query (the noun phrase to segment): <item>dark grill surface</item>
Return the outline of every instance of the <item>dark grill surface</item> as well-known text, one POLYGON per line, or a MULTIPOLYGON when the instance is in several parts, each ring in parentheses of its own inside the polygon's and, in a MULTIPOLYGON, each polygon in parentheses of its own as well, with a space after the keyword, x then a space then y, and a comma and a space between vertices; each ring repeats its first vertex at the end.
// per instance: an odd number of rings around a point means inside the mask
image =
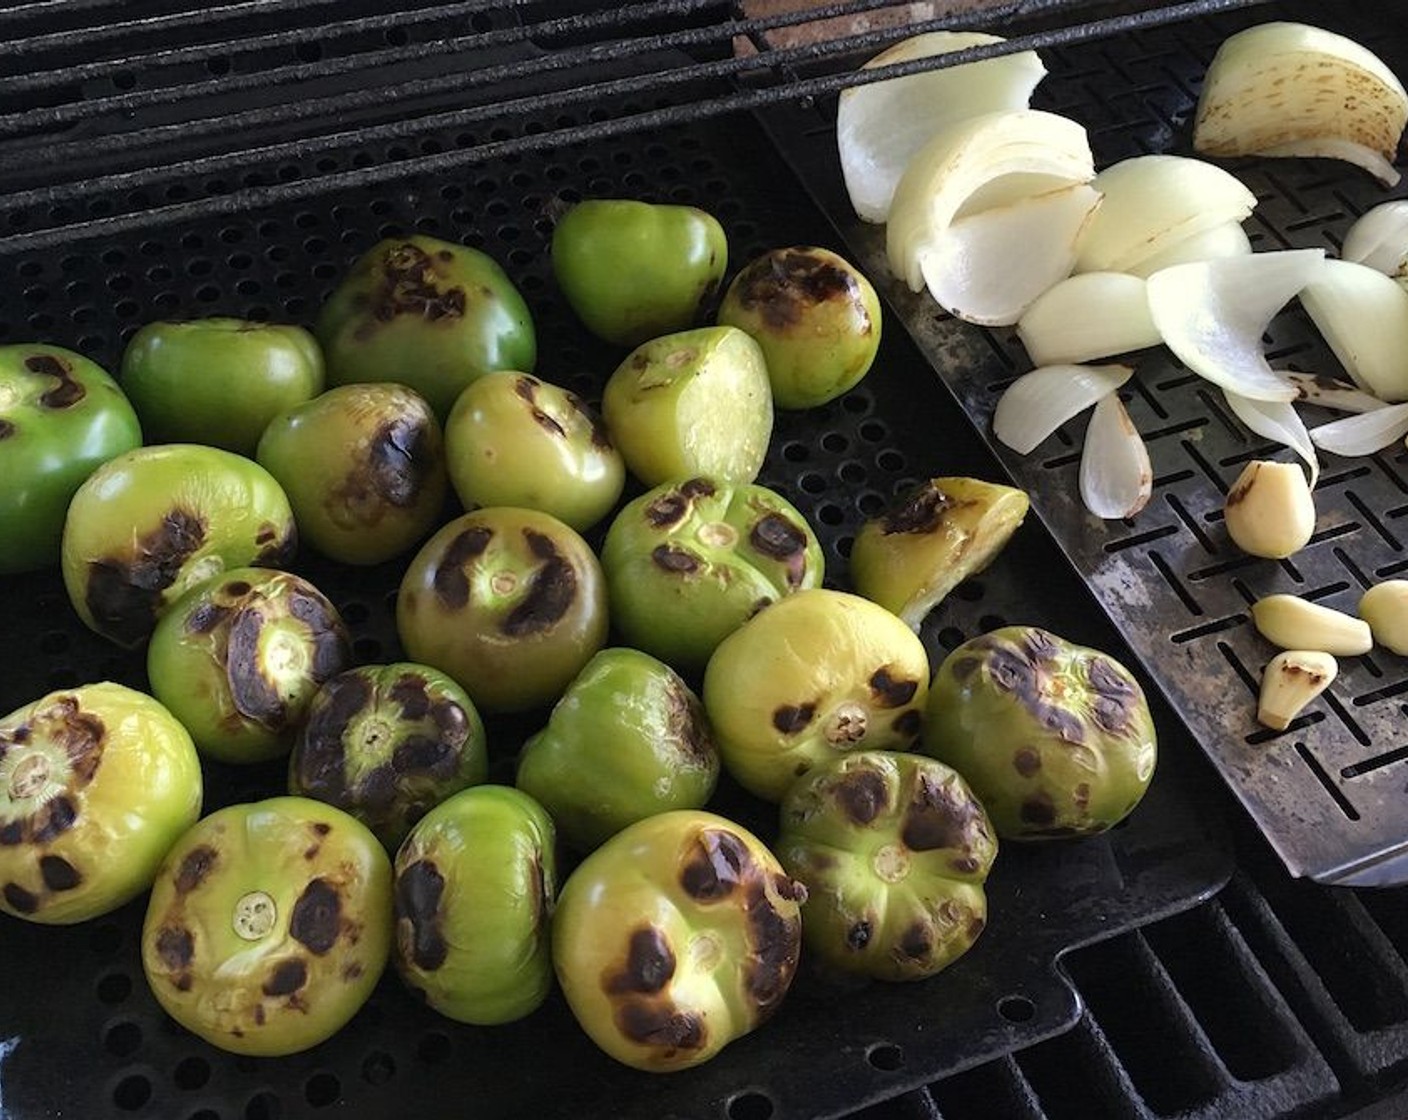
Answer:
MULTIPOLYGON (((925 984, 844 989, 804 973, 776 1019, 702 1069, 654 1078, 619 1067, 592 1048, 557 997, 524 1022, 490 1030, 462 1027, 417 1006, 390 975, 351 1025, 326 1045, 285 1060, 238 1059, 202 1044, 164 1018, 147 991, 138 954, 141 902, 83 927, 49 930, 4 919, 0 982, 0 1115, 248 1120, 334 1115, 726 1117, 733 1120, 835 1115, 1034 1118, 1334 1116, 1392 1095, 1408 1078, 1405 890, 1362 894, 1290 879, 1172 713, 1157 700, 1162 750, 1155 788, 1124 828, 1083 844, 1004 849, 990 885, 990 925, 971 955, 925 984)), ((284 3, 218 5, 192 20, 178 1, 0 6, 0 269, 0 342, 42 339, 75 348, 113 369, 129 334, 147 320, 225 314, 307 323, 351 261, 380 237, 416 230, 482 247, 504 264, 527 297, 540 331, 540 374, 595 399, 620 355, 585 336, 555 291, 545 252, 554 213, 576 197, 620 195, 704 205, 725 223, 735 266, 784 243, 848 246, 770 141, 789 110, 770 109, 765 126, 728 106, 779 102, 787 80, 814 81, 824 115, 827 68, 800 54, 779 70, 721 65, 730 36, 706 33, 729 8, 709 3, 633 5, 651 39, 644 53, 606 50, 616 24, 583 5, 284 3), (598 98, 564 96, 514 62, 557 50, 590 64, 593 80, 611 80, 666 61, 691 75, 675 85, 631 79, 598 98), (541 107, 518 116, 501 105, 520 93, 541 107), (482 77, 495 64, 514 74, 512 91, 482 77), (693 37, 688 55, 659 40, 665 34, 693 37)), ((845 398, 812 412, 781 415, 763 480, 797 504, 824 539, 831 585, 846 587, 846 556, 856 528, 914 480, 944 473, 1000 477, 1004 470, 910 337, 890 328, 875 373, 845 398)), ((962 586, 924 627, 931 658, 1003 622, 1040 622, 1076 640, 1132 655, 1056 542, 1033 518, 990 571, 962 586)), ((55 573, 5 580, 0 711, 54 689, 104 677, 144 687, 142 660, 106 645, 77 624, 55 573)), ((399 657, 391 611, 401 564, 351 574, 304 555, 297 565, 339 604, 364 663, 399 657)), ((278 792, 281 766, 241 769, 207 766, 207 808, 278 792)), ((1048 62, 1100 100, 1111 47, 1073 44, 1048 62)), ((1231 24, 1222 16, 1148 35, 1203 54, 1231 24)), ((491 726, 494 778, 511 781, 514 750, 533 719, 491 726)), ((726 787, 717 805, 766 837, 774 831, 770 810, 726 787)), ((1138 95, 1141 104, 1164 105, 1170 131, 1188 94, 1168 73, 1138 95)), ((1043 34, 1069 4, 1016 4, 1043 34)), ((1106 144, 1122 137, 1111 100, 1106 144)), ((826 119, 801 109, 817 138, 826 119)), ((1073 42, 1090 27, 1065 21, 1073 42)))

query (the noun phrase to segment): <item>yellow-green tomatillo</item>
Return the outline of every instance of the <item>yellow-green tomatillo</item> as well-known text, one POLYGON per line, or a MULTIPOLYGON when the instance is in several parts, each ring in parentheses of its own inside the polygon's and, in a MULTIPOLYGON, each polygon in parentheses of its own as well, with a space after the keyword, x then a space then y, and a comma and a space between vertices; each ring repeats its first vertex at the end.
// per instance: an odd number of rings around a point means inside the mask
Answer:
POLYGON ((984 884, 997 853, 995 834, 982 805, 958 772, 932 758, 906 752, 864 751, 827 760, 797 780, 782 801, 776 853, 789 874, 807 886, 802 922, 805 950, 833 969, 888 981, 917 980, 934 974, 968 951, 986 926, 987 905, 984 884))
POLYGON ((756 835, 719 815, 700 810, 677 810, 642 819, 611 838, 580 863, 563 885, 552 927, 553 961, 558 979, 576 1020, 599 1047, 621 1063, 650 1072, 672 1072, 701 1064, 766 1021, 777 1009, 794 979, 801 948, 800 904, 806 893, 756 835))
POLYGON ((280 1056, 300 1052, 328 1039, 349 1022, 370 996, 384 970, 390 952, 392 900, 390 860, 379 842, 360 822, 330 805, 303 797, 278 797, 254 803, 232 805, 203 818, 171 847, 153 886, 142 929, 141 952, 146 979, 158 1003, 178 1024, 220 1049, 253 1056, 280 1056))
POLYGON ((759 613, 722 641, 706 665, 702 696, 726 770, 746 789, 767 801, 778 802, 796 778, 840 753, 865 749, 908 749, 920 733, 929 684, 929 658, 919 638, 896 615, 859 596, 829 589, 808 589, 783 598, 759 613))
POLYGON ((713 793, 721 766, 700 700, 679 676, 662 662, 639 650, 613 647, 595 654, 552 710, 548 726, 527 740, 519 756, 516 784, 548 808, 565 842, 580 850, 588 851, 636 820, 667 810, 704 807, 713 793))
POLYGON ((467 387, 458 398, 444 426, 449 477, 464 507, 517 506, 547 512, 582 533, 597 523, 616 505, 625 484, 625 464, 600 418, 576 394, 525 373, 502 371, 485 375, 467 387))
POLYGON ((435 1009, 454 1020, 482 1025, 501 1024, 527 1016, 544 1001, 552 985, 550 925, 556 890, 553 822, 547 812, 526 793, 505 786, 480 785, 462 791, 437 806, 418 822, 395 855, 395 963, 401 977, 435 1009))
POLYGON ((297 541, 293 512, 279 483, 258 463, 221 449, 184 443, 141 447, 115 457, 97 469, 77 490, 68 509, 62 542, 62 575, 71 602, 84 624, 120 645, 134 648, 147 639, 161 614, 189 589, 229 569, 252 565, 278 567, 292 559, 297 541))
POLYGON ((352 663, 350 636, 333 603, 313 585, 296 574, 271 569, 243 568, 231 570, 189 591, 164 614, 154 630, 147 651, 148 677, 154 694, 188 727, 202 755, 234 763, 257 762, 287 754, 320 686, 352 663))
POLYGON ((713 326, 661 336, 637 347, 612 373, 603 392, 602 409, 606 424, 631 473, 648 487, 698 474, 736 482, 752 482, 762 468, 775 417, 764 353, 748 334, 732 326, 713 326))
POLYGON ((149 887, 169 847, 199 817, 203 790, 200 763, 189 733, 156 699, 125 686, 104 682, 54 692, 0 719, 0 911, 40 923, 71 924, 109 913, 149 887))

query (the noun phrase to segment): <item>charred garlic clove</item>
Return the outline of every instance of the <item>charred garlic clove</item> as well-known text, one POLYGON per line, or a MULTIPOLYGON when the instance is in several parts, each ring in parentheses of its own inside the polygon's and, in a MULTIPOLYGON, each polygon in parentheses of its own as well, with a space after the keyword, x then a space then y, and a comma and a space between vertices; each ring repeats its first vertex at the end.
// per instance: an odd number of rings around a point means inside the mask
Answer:
POLYGON ((1369 627, 1375 643, 1399 655, 1408 654, 1408 580, 1390 579, 1370 587, 1359 600, 1359 614, 1369 627))
POLYGON ((1327 688, 1338 674, 1337 660, 1332 655, 1316 650, 1286 650, 1274 656, 1263 671, 1257 713, 1258 723, 1276 730, 1284 730, 1308 704, 1327 688))
POLYGON ((1267 640, 1285 650, 1316 650, 1338 656, 1358 656, 1372 649, 1373 639, 1370 625, 1361 619, 1290 593, 1276 593, 1262 598, 1252 605, 1251 612, 1255 627, 1267 640))
POLYGON ((1230 537, 1242 551, 1254 556, 1276 559, 1288 557, 1305 547, 1314 531, 1316 514, 1312 492, 1304 472, 1298 464, 1257 460, 1247 464, 1227 495, 1224 508, 1225 523, 1230 537))

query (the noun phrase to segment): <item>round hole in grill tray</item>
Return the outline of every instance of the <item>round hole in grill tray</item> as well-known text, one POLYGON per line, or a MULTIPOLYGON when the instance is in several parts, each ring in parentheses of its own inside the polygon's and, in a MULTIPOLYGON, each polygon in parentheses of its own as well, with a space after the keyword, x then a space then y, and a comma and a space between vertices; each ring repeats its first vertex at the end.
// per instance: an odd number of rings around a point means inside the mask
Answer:
POLYGON ((905 1060, 902 1048, 894 1043, 885 1042, 875 1044, 869 1048, 866 1054, 867 1060, 872 1067, 887 1072, 893 1072, 904 1068, 905 1060))
POLYGON ((101 977, 95 987, 95 991, 98 999, 105 1004, 117 1004, 126 1000, 133 991, 133 983, 131 978, 126 972, 111 972, 101 977))
POLYGON ((129 1057, 141 1048, 143 1041, 143 1033, 140 1025, 134 1021, 125 1020, 112 1024, 103 1035, 103 1047, 111 1054, 118 1057, 129 1057))
POLYGON ((1009 995, 999 1000, 996 1006, 999 1015, 1010 1023, 1023 1023, 1031 1021, 1035 1017, 1036 1009, 1034 1003, 1030 998, 1020 995, 1009 995))
POLYGON ((308 1104, 315 1108, 327 1107, 338 1102, 342 1095, 342 1088, 339 1080, 334 1074, 324 1071, 315 1074, 308 1079, 304 1086, 304 1097, 308 1104))
POLYGON ((728 1101, 726 1110, 729 1120, 767 1120, 774 1115, 775 1109, 773 1101, 762 1092, 750 1091, 736 1095, 728 1101))
POLYGON ((396 1064, 392 1055, 383 1051, 373 1051, 364 1058, 361 1069, 363 1080, 372 1085, 382 1085, 392 1080, 396 1073, 396 1064))
POLYGON ((283 1114, 282 1102, 277 1094, 271 1091, 262 1091, 252 1096, 246 1103, 243 1114, 244 1120, 278 1120, 283 1114))
POLYGON ((120 1080, 114 1088, 112 1097, 115 1107, 125 1111, 136 1111, 142 1109, 152 1098, 152 1082, 146 1075, 138 1073, 129 1075, 120 1080))
POLYGON ((210 1064, 205 1058, 198 1055, 189 1055, 176 1064, 172 1074, 172 1080, 177 1088, 187 1091, 198 1090, 207 1084, 212 1073, 210 1064))

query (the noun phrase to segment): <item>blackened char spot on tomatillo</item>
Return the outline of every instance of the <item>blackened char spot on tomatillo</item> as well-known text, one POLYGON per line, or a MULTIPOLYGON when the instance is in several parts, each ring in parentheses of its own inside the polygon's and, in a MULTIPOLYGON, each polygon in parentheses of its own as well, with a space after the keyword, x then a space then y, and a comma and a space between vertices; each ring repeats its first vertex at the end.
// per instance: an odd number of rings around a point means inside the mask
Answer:
POLYGON ((72 376, 72 369, 68 362, 56 355, 48 354, 35 354, 25 360, 26 369, 38 375, 55 379, 58 383, 39 396, 39 404, 44 408, 57 410, 72 407, 82 401, 86 395, 86 388, 72 376))
POLYGON ((530 580, 527 594, 505 617, 500 628, 506 636, 520 638, 549 630, 566 615, 576 598, 578 588, 576 571, 548 535, 525 528, 524 535, 530 551, 541 564, 530 580))
POLYGON ((467 604, 469 596, 469 584, 463 566, 484 553, 495 535, 493 530, 483 526, 471 526, 455 536, 443 553, 432 579, 438 601, 446 608, 459 609, 467 604))
POLYGON ((872 675, 868 683, 872 700, 881 708, 901 708, 912 701, 918 689, 919 681, 894 677, 888 666, 882 666, 872 675))
POLYGON ((0 828, 0 846, 16 846, 24 840, 25 830, 25 822, 20 820, 6 822, 0 828))
POLYGON ((643 999, 634 999, 623 1002, 618 1008, 615 1016, 617 1025, 623 1036, 637 1043, 664 1051, 668 1054, 683 1050, 697 1050, 703 1046, 706 1038, 706 1030, 702 1017, 692 1012, 679 1010, 672 1003, 643 999))
POLYGON ((279 962, 262 985, 261 991, 268 996, 283 996, 292 994, 303 987, 307 980, 307 967, 303 960, 296 958, 291 958, 279 962))
POLYGON ((900 939, 898 946, 899 950, 906 956, 915 960, 922 960, 928 957, 933 949, 932 931, 927 925, 921 922, 915 922, 906 929, 900 939))
POLYGON ((313 642, 312 677, 321 684, 342 669, 350 659, 350 643, 344 627, 330 602, 320 594, 312 594, 296 586, 289 591, 288 609, 291 615, 306 626, 313 642))
POLYGON ((848 948, 855 951, 863 950, 869 943, 873 935, 873 926, 869 920, 862 919, 853 923, 847 930, 845 940, 848 948))
POLYGON ((454 762, 454 751, 452 746, 441 739, 425 735, 409 735, 397 745, 393 752, 390 766, 394 774, 431 773, 447 769, 446 764, 454 762))
POLYGON ((82 875, 68 860, 53 854, 42 856, 38 862, 42 881, 47 889, 54 892, 60 892, 75 889, 82 881, 82 875))
POLYGON ((691 508, 691 501, 679 492, 672 492, 659 496, 645 505, 643 515, 650 526, 655 529, 664 530, 672 528, 684 520, 691 508))
POLYGON ((590 431, 590 442, 593 447, 600 450, 611 450, 614 446, 608 429, 602 417, 594 411, 577 395, 569 391, 564 391, 564 398, 569 406, 587 423, 590 431))
POLYGON ((412 672, 407 672, 399 675, 388 690, 389 699, 398 706, 402 718, 408 721, 417 721, 424 718, 430 710, 430 699, 425 677, 412 672))
POLYGON ((208 601, 203 602, 190 612, 183 624, 185 632, 194 636, 212 633, 233 614, 231 606, 208 601))
POLYGON ((680 873, 681 885, 690 897, 701 902, 714 902, 728 897, 738 886, 745 876, 753 872, 753 861, 742 841, 732 833, 717 829, 705 829, 699 833, 695 843, 687 854, 680 873))
POLYGON ((71 828, 77 819, 77 809, 68 797, 60 796, 52 799, 34 813, 30 819, 32 826, 31 841, 36 844, 47 844, 71 828))
POLYGON ((415 245, 402 242, 390 247, 383 257, 378 286, 371 294, 369 302, 370 317, 357 327, 357 338, 363 341, 373 335, 377 323, 388 323, 400 316, 415 317, 431 323, 462 318, 467 303, 465 290, 457 286, 439 287, 434 263, 430 255, 415 245))
POLYGON ((18 914, 33 914, 39 909, 39 898, 34 893, 14 882, 8 882, 3 889, 3 895, 7 904, 18 914))
POLYGON ((382 764, 369 771, 362 779, 358 787, 358 800, 368 809, 374 812, 383 811, 393 803, 397 792, 396 773, 390 764, 382 764))
POLYGON ((1040 725, 1046 728, 1064 742, 1078 745, 1084 743, 1086 738, 1086 725, 1079 715, 1059 705, 1036 698, 1027 706, 1040 725))
POLYGON ((190 965, 194 957, 194 937, 190 930, 183 927, 167 927, 162 928, 158 933, 155 946, 158 958, 166 968, 172 971, 184 970, 190 965))
POLYGON ((806 554, 808 539, 804 530, 782 514, 770 512, 754 523, 749 534, 750 545, 759 553, 783 564, 786 569, 786 579, 789 587, 798 587, 806 574, 806 554))
POLYGON ((289 934, 316 955, 323 955, 330 950, 338 938, 341 922, 341 897, 336 887, 323 878, 316 878, 309 883, 295 903, 290 917, 289 934))
POLYGON ((180 894, 186 894, 200 886, 219 860, 218 851, 209 845, 199 845, 188 852, 183 858, 174 879, 175 890, 180 894))
POLYGON ((922 728, 923 716, 920 710, 916 708, 912 708, 903 712, 897 717, 892 725, 892 729, 895 734, 902 737, 912 739, 918 736, 922 728))
POLYGON ((1023 777, 1030 777, 1039 771, 1042 765, 1040 752, 1029 746, 1022 746, 1015 751, 1013 757, 1013 767, 1023 777))
POLYGON ((394 904, 397 919, 409 922, 411 927, 411 958, 416 967, 426 971, 434 971, 443 965, 448 955, 448 945, 440 931, 439 910, 446 881, 431 860, 421 859, 409 865, 397 875, 394 904))
POLYGON ((132 645, 147 637, 154 625, 164 591, 174 583, 187 560, 199 550, 206 538, 206 521, 197 514, 177 508, 166 512, 157 528, 134 538, 130 552, 89 561, 84 598, 86 606, 103 631, 121 644, 132 645))
POLYGON ((1020 807, 1020 816, 1022 821, 1040 828, 1052 826, 1056 819, 1056 811, 1051 796, 1043 791, 1038 791, 1024 799, 1020 807))
POLYGON ((795 734, 808 726, 815 717, 816 705, 813 701, 799 705, 783 705, 774 710, 772 721, 774 727, 784 734, 795 734))
POLYGON ((713 755, 714 746, 708 731, 705 713, 702 704, 681 682, 672 682, 665 695, 664 702, 667 724, 673 740, 681 745, 688 756, 702 763, 707 762, 713 755))
POLYGON ((637 993, 647 995, 659 992, 667 986, 675 973, 677 962, 666 935, 656 927, 648 925, 632 932, 629 939, 626 960, 622 968, 607 978, 604 990, 611 994, 637 993))
POLYGON ((259 550, 251 563, 258 567, 283 568, 294 558, 298 544, 296 525, 292 521, 282 527, 268 523, 262 524, 255 537, 255 543, 259 550))
POLYGON ((802 249, 788 249, 767 255, 745 269, 739 277, 737 291, 740 304, 744 309, 757 312, 771 329, 785 331, 797 325, 810 307, 837 298, 859 303, 859 286, 849 272, 837 267, 825 258, 802 249))
POLYGON ((651 552, 652 563, 663 571, 685 575, 693 574, 703 566, 695 556, 686 550, 672 544, 659 544, 651 552))
POLYGON ((226 661, 226 671, 233 704, 242 716, 270 729, 277 729, 284 724, 286 707, 277 689, 265 676, 260 665, 260 638, 265 622, 262 612, 255 607, 246 607, 238 611, 229 628, 226 661))
POLYGON ((979 807, 974 801, 957 795, 953 786, 936 782, 928 774, 921 774, 916 783, 912 797, 906 811, 900 839, 912 851, 923 851, 946 848, 967 848, 971 834, 979 827, 979 807))
POLYGON ((429 444, 431 437, 428 417, 418 415, 400 415, 378 427, 369 442, 367 463, 370 476, 370 487, 381 499, 398 508, 410 508, 415 505, 431 474, 434 457, 429 444))
POLYGON ((13 422, 4 418, 0 418, 0 442, 13 436, 17 429, 13 422))
POLYGON ((883 535, 912 534, 921 535, 933 532, 942 521, 954 502, 950 496, 932 483, 923 483, 908 492, 903 499, 885 512, 880 519, 880 527, 883 535))
MULTIPOLYGON (((766 890, 766 880, 756 873, 748 884, 746 913, 752 950, 745 973, 745 985, 757 1011, 759 1021, 768 1017, 775 1009, 788 989, 797 966, 800 949, 800 919, 781 914, 766 890)), ((801 891, 801 902, 805 897, 805 889, 798 885, 789 895, 801 891)))
POLYGON ((882 775, 870 769, 855 769, 844 773, 832 787, 832 796, 849 819, 859 825, 868 825, 889 808, 889 788, 882 775))

